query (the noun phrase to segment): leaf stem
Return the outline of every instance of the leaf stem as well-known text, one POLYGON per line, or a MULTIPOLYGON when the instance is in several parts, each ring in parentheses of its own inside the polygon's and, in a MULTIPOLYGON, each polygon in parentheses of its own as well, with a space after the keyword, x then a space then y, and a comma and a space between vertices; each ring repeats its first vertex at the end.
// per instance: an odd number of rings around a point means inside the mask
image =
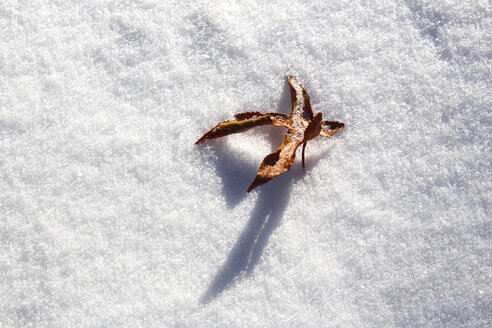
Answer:
POLYGON ((307 143, 307 141, 303 143, 302 154, 302 166, 304 170, 305 167, 305 150, 307 143))

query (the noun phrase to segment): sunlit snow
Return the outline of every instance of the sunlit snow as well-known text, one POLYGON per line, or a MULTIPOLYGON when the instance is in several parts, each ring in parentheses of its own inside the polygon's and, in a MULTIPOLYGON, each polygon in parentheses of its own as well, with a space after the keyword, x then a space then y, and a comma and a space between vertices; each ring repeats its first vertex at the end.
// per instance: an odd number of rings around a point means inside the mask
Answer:
POLYGON ((262 1, 255 0, 227 1, 5 1, 0 2, 0 327, 490 327, 492 323, 491 119, 492 97, 492 6, 488 0, 262 1), (314 138, 306 147, 306 170, 301 167, 300 149, 290 171, 247 194, 262 159, 281 144, 285 128, 263 127, 196 146, 194 142, 217 123, 245 111, 289 113, 291 104, 286 74, 296 76, 310 94, 313 112, 322 112, 323 119, 344 122, 347 127, 330 139, 314 138))

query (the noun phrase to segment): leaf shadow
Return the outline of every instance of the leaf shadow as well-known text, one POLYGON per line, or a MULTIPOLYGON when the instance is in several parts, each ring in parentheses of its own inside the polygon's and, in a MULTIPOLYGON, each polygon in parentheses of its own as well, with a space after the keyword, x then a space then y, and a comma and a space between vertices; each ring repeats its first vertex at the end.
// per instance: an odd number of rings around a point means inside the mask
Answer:
MULTIPOLYGON (((281 222, 290 199, 291 189, 294 182, 301 179, 316 166, 318 161, 327 156, 336 143, 331 143, 315 155, 306 157, 307 169, 302 169, 300 158, 293 163, 290 171, 283 174, 256 189, 259 193, 257 202, 245 227, 206 291, 201 295, 200 304, 206 304, 215 299, 225 291, 231 288, 245 277, 250 276, 259 262, 270 237, 281 222)), ((212 146, 217 159, 216 168, 222 179, 224 193, 228 207, 233 208, 247 195, 246 190, 256 174, 259 165, 253 166, 230 152, 221 141, 217 141, 217 146, 212 146)), ((290 89, 286 80, 280 100, 277 105, 277 112, 288 114, 291 110, 290 89)), ((280 145, 284 137, 284 133, 279 133, 278 127, 262 127, 262 132, 268 134, 268 138, 272 145, 272 152, 280 145)), ((310 141, 308 149, 313 146, 310 141)))
POLYGON ((230 150, 225 144, 214 146, 213 145, 215 154, 217 157, 216 169, 222 181, 222 193, 225 197, 226 203, 229 209, 233 208, 243 200, 247 195, 246 190, 254 177, 254 172, 257 168, 250 163, 249 163, 239 156, 231 155, 230 150))
POLYGON ((292 175, 283 175, 260 188, 258 200, 244 229, 233 247, 229 253, 227 259, 217 273, 208 289, 201 297, 200 303, 205 304, 216 298, 225 290, 231 287, 237 281, 243 277, 251 274, 256 266, 271 235, 278 226, 289 201, 290 190, 292 175))
MULTIPOLYGON (((233 208, 242 201, 247 194, 245 191, 254 179, 255 174, 261 163, 252 165, 243 160, 240 155, 232 154, 230 150, 226 147, 223 140, 218 140, 214 140, 210 146, 217 158, 216 168, 222 179, 223 193, 229 208, 233 208), (255 173, 251 174, 245 174, 253 171, 255 173)), ((257 133, 266 134, 267 138, 272 146, 271 153, 283 142, 286 129, 275 126, 265 126, 256 129, 257 133)), ((280 113, 289 114, 291 110, 290 89, 287 81, 285 81, 279 102, 278 101, 276 111, 280 113)))
MULTIPOLYGON (((229 253, 225 262, 218 271, 210 285, 200 299, 200 304, 207 304, 216 298, 221 294, 252 273, 259 262, 270 237, 280 223, 290 199, 291 189, 294 182, 301 179, 311 170, 316 166, 317 162, 326 156, 330 152, 334 145, 330 145, 331 146, 316 156, 310 157, 307 162, 307 168, 302 170, 300 161, 295 161, 291 170, 277 177, 266 184, 259 187, 259 193, 257 202, 246 225, 235 244, 229 253)), ((246 195, 245 189, 241 186, 240 190, 246 195)))

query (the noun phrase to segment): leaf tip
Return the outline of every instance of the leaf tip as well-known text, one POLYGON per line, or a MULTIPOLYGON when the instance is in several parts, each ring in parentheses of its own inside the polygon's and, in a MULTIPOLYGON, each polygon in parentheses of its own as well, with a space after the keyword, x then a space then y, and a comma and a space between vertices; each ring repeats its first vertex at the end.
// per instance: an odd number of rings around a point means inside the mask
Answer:
POLYGON ((330 137, 334 135, 336 133, 344 129, 345 125, 344 123, 336 121, 324 121, 322 124, 322 129, 321 134, 326 137, 330 137))
POLYGON ((264 184, 272 179, 273 178, 262 177, 257 175, 255 179, 248 188, 247 191, 248 193, 257 187, 263 184, 264 184))

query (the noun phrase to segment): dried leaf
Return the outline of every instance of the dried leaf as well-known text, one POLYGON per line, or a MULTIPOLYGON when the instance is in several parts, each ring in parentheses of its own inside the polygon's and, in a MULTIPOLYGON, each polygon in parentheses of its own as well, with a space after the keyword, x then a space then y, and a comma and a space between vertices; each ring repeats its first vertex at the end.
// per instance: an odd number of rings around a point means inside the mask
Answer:
POLYGON ((325 121, 323 122, 322 123, 321 130, 320 134, 328 138, 334 135, 335 133, 344 129, 344 123, 339 122, 335 121, 325 121))
POLYGON ((322 113, 320 112, 310 121, 304 132, 303 146, 302 153, 302 163, 303 169, 305 166, 305 150, 307 143, 307 141, 312 139, 319 135, 321 131, 322 127, 322 113))
POLYGON ((292 133, 288 132, 287 133, 283 142, 275 152, 266 156, 261 164, 256 177, 252 184, 248 187, 247 192, 249 192, 256 187, 269 181, 275 177, 289 170, 291 165, 295 158, 295 153, 298 147, 303 141, 299 139, 293 138, 292 133))
POLYGON ((227 121, 221 122, 197 140, 196 144, 231 134, 242 132, 258 126, 268 125, 272 125, 284 127, 288 129, 283 142, 276 151, 265 157, 252 184, 248 187, 247 192, 269 181, 279 175, 289 170, 295 158, 295 154, 298 147, 303 143, 302 158, 302 164, 304 168, 304 153, 307 142, 319 135, 330 137, 344 128, 344 123, 333 121, 322 121, 322 112, 313 117, 313 113, 311 108, 309 95, 296 78, 287 75, 291 97, 292 107, 290 117, 280 113, 272 113, 248 112, 236 114, 234 121, 227 121))
POLYGON ((274 125, 288 127, 288 118, 286 115, 278 113, 270 113, 264 114, 257 112, 247 112, 245 113, 235 114, 236 121, 227 121, 221 122, 195 142, 197 144, 213 139, 236 133, 243 132, 258 126, 269 125, 274 125))

